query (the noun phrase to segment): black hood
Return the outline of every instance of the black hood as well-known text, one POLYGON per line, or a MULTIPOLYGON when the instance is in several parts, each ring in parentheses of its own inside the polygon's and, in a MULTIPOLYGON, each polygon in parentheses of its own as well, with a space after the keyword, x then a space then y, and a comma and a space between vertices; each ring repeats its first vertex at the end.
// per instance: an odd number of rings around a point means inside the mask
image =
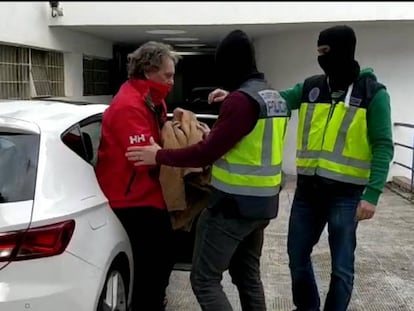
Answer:
POLYGON ((329 46, 329 50, 326 54, 318 56, 318 63, 329 78, 330 83, 332 88, 339 88, 343 89, 352 83, 354 79, 358 76, 360 68, 358 63, 355 59, 356 39, 355 33, 351 27, 344 25, 331 27, 320 32, 318 40, 318 48, 325 45, 329 46))
POLYGON ((220 86, 229 91, 233 91, 238 88, 241 84, 249 79, 261 74, 258 73, 256 66, 255 53, 254 48, 247 34, 240 30, 234 30, 227 35, 220 43, 217 48, 215 57, 216 65, 216 69, 220 86))

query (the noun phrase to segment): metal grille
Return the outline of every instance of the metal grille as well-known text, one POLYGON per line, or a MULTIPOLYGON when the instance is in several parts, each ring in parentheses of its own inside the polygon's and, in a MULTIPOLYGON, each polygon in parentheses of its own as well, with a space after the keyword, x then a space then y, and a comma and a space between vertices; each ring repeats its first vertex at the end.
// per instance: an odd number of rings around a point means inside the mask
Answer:
POLYGON ((31 51, 32 69, 32 76, 35 92, 35 96, 65 96, 64 91, 64 65, 63 54, 58 52, 36 50, 32 49, 31 51))
POLYGON ((109 79, 110 60, 106 60, 88 57, 84 55, 83 62, 83 96, 94 95, 111 95, 109 79))
POLYGON ((35 97, 42 96, 51 96, 51 89, 50 82, 48 78, 46 62, 47 52, 43 51, 36 50, 32 49, 31 52, 31 72, 34 85, 35 93, 35 97))
POLYGON ((51 92, 53 96, 65 96, 64 83, 64 60, 63 53, 49 51, 47 54, 47 60, 46 64, 47 72, 51 87, 51 92))
POLYGON ((30 98, 30 80, 29 73, 30 69, 29 54, 29 50, 28 48, 0 45, 0 99, 25 99, 30 98))
POLYGON ((47 96, 65 96, 64 87, 64 66, 63 53, 50 51, 46 51, 14 46, 0 45, 0 99, 27 99, 32 97, 47 96))

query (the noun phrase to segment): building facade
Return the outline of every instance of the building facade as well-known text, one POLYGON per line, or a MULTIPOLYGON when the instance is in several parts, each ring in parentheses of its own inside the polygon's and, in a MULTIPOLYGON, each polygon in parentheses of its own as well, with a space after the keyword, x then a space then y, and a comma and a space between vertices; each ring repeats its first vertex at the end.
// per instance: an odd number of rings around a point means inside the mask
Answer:
MULTIPOLYGON (((0 98, 76 97, 96 102, 108 103, 121 82, 125 79, 126 54, 144 42, 150 40, 167 41, 184 55, 211 55, 206 60, 195 62, 187 61, 189 69, 177 75, 176 84, 181 86, 183 79, 198 81, 196 86, 215 86, 212 79, 202 79, 203 75, 213 77, 212 65, 202 66, 210 61, 215 46, 226 33, 236 28, 245 30, 253 39, 256 47, 259 69, 265 73, 270 83, 278 89, 289 87, 309 76, 322 72, 317 64, 316 43, 319 31, 334 24, 349 24, 355 29, 357 36, 357 58, 362 67, 373 67, 380 81, 386 85, 391 96, 393 122, 414 123, 414 96, 411 92, 414 68, 414 3, 410 2, 86 2, 57 2, 57 9, 52 9, 51 2, 0 2, 0 92, 0 98)), ((394 140, 407 145, 413 145, 413 130, 401 127, 394 127, 394 140)), ((286 154, 293 155, 295 148, 297 117, 295 113, 289 125, 286 154)), ((396 147, 395 160, 411 167, 412 155, 411 150, 396 147)), ((393 164, 389 177, 399 175, 411 178, 411 171, 393 164)), ((295 174, 294 157, 285 157, 284 168, 287 173, 295 174)))

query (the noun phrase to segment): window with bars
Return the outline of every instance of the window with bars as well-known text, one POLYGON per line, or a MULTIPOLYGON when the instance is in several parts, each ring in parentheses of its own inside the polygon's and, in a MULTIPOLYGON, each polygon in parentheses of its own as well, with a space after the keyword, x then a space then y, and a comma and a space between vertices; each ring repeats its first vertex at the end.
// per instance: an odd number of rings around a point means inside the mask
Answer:
POLYGON ((109 79, 110 65, 110 60, 101 59, 84 56, 83 59, 83 96, 102 95, 111 95, 110 83, 109 79))
POLYGON ((65 96, 64 91, 64 66, 63 53, 37 50, 31 49, 31 68, 32 78, 35 94, 33 95, 37 97, 48 96, 65 96))
POLYGON ((28 48, 0 45, 0 98, 5 99, 25 99, 30 98, 30 69, 29 50, 28 48))
POLYGON ((45 51, 23 47, 0 45, 0 98, 5 99, 26 99, 35 97, 58 96, 65 96, 64 85, 64 64, 63 53, 51 51, 45 51))

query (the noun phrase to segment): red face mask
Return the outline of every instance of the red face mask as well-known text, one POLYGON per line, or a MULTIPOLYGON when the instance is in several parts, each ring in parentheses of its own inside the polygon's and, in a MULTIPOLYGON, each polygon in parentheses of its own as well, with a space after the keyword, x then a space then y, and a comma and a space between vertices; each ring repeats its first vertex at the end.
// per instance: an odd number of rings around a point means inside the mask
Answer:
POLYGON ((168 84, 159 83, 151 80, 147 80, 147 81, 150 91, 151 96, 154 102, 154 103, 158 103, 160 101, 164 100, 167 95, 168 95, 172 88, 172 85, 168 84))

